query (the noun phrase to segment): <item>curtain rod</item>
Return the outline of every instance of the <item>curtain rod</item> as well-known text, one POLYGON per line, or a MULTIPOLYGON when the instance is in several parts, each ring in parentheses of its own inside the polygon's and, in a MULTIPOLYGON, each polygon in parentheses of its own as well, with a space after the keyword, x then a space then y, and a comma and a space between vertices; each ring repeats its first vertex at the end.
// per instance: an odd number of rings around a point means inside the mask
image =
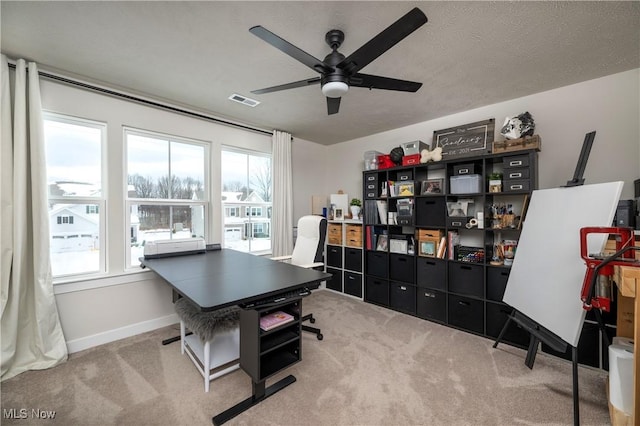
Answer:
MULTIPOLYGON (((124 99, 149 106, 194 117, 221 124, 246 130, 271 136, 273 132, 249 126, 228 121, 204 114, 198 113, 162 103, 141 98, 121 92, 97 86, 84 82, 39 70, 38 73, 42 77, 57 81, 73 86, 79 87, 115 97, 124 99)), ((10 68, 16 68, 15 64, 8 62, 10 68)))

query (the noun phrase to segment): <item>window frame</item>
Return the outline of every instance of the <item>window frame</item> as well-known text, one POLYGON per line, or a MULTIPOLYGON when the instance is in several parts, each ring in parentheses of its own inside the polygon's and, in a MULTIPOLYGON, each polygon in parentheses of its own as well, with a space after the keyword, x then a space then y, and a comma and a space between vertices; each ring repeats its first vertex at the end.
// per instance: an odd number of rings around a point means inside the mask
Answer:
MULTIPOLYGON (((223 144, 220 148, 220 156, 223 157, 225 152, 250 156, 269 158, 271 180, 271 195, 273 200, 273 157, 272 152, 267 152, 232 146, 223 144)), ((238 206, 240 213, 239 218, 260 219, 265 219, 269 221, 270 234, 273 228, 273 218, 264 214, 268 209, 273 206, 273 201, 266 202, 256 203, 263 213, 261 216, 252 216, 251 213, 256 206, 238 206)), ((221 199, 222 211, 220 227, 223 231, 221 240, 222 240, 223 247, 225 243, 226 229, 232 229, 225 226, 225 200, 221 199)), ((250 250, 246 253, 265 256, 273 254, 273 235, 271 235, 269 249, 265 250, 250 250)), ((224 193, 224 177, 221 166, 220 175, 220 190, 224 193)), ((242 223, 241 229, 247 230, 246 223, 242 223)), ((253 231, 253 226, 254 222, 247 222, 251 224, 251 230, 253 231)), ((246 176, 250 181, 250 175, 246 176)), ((246 184, 250 184, 249 180, 246 184)))
MULTIPOLYGON (((64 274, 52 276, 53 285, 63 284, 71 280, 81 280, 102 277, 109 273, 108 266, 107 217, 106 213, 108 188, 108 176, 106 164, 107 160, 107 153, 108 127, 106 122, 78 117, 66 114, 62 114, 49 111, 43 111, 43 122, 52 121, 79 126, 83 126, 100 130, 100 180, 100 196, 59 196, 51 195, 47 187, 47 204, 95 205, 98 209, 99 224, 98 228, 99 242, 99 259, 97 271, 64 274)), ((49 228, 49 240, 53 239, 49 228)))
MULTIPOLYGON (((202 206, 204 218, 204 241, 209 241, 210 232, 211 196, 211 142, 154 131, 147 130, 126 126, 122 126, 123 154, 123 185, 125 224, 125 231, 124 270, 125 274, 140 269, 140 264, 131 264, 131 209, 133 205, 149 205, 173 207, 181 207, 202 206), (203 193, 204 199, 200 200, 167 198, 168 199, 130 197, 128 189, 129 165, 128 157, 129 135, 163 140, 167 140, 169 144, 176 143, 198 146, 203 148, 204 174, 203 181, 204 189, 203 193)), ((170 160, 169 156, 169 170, 171 173, 170 160)))

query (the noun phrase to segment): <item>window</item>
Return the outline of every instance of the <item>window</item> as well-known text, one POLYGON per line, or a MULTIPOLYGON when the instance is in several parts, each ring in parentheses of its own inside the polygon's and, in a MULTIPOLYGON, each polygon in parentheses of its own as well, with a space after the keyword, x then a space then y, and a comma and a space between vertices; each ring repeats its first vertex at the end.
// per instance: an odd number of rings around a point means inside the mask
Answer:
POLYGON ((189 140, 161 134, 129 129, 125 129, 127 177, 127 191, 126 202, 128 214, 128 225, 127 234, 130 238, 127 248, 128 267, 138 266, 144 250, 145 243, 151 241, 199 237, 206 238, 209 206, 208 183, 206 178, 209 168, 208 144, 199 141, 189 140))
POLYGON ((226 207, 225 210, 225 216, 228 217, 237 217, 240 215, 239 211, 239 207, 226 207))
POLYGON ((262 207, 251 207, 250 210, 250 215, 254 217, 258 217, 262 216, 262 207))
POLYGON ((225 146, 222 151, 222 203, 224 210, 224 243, 225 247, 252 253, 267 253, 271 251, 271 219, 270 215, 272 202, 271 171, 271 155, 256 152, 239 150, 225 146))
MULTIPOLYGON (((58 216, 57 219, 57 224, 73 224, 73 216, 58 216)), ((87 208, 89 207, 88 205, 87 208)))
POLYGON ((99 212, 103 210, 105 203, 104 197, 102 160, 106 137, 106 125, 102 123, 54 114, 45 114, 44 123, 44 130, 46 153, 46 163, 49 200, 48 211, 49 215, 50 249, 52 272, 54 278, 101 273, 106 271, 105 263, 104 219, 99 212))

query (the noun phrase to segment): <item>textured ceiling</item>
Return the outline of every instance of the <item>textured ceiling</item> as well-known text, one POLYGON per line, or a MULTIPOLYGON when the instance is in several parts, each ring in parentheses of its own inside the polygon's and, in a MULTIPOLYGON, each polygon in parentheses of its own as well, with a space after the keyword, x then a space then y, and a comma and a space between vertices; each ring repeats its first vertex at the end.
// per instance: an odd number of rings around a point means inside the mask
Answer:
POLYGON ((153 2, 15 2, 1 1, 1 51, 13 59, 21 57, 38 62, 42 69, 61 72, 164 100, 265 129, 283 129, 300 138, 327 145, 623 71, 640 67, 640 2, 482 2, 332 2, 316 1, 294 2, 153 2), (339 114, 328 116, 319 85, 254 96, 251 90, 317 77, 316 73, 249 33, 248 28, 259 24, 321 60, 330 51, 323 38, 329 29, 341 29, 347 37, 339 50, 347 56, 417 5, 430 21, 366 67, 361 72, 425 83, 417 93, 409 93, 353 88, 343 97, 339 114), (226 99, 234 92, 263 102, 254 109, 226 99))

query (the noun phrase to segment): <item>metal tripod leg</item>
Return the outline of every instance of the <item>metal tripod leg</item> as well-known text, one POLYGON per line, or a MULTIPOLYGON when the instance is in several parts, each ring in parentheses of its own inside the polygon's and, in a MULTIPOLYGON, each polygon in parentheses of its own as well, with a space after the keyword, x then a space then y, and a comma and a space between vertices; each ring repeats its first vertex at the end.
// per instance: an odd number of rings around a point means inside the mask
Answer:
POLYGON ((509 316, 498 337, 494 343, 492 348, 496 348, 497 346, 502 340, 510 323, 513 318, 515 313, 515 309, 514 309, 509 316))
POLYGON ((579 407, 579 401, 578 378, 578 351, 577 347, 572 347, 572 360, 573 382, 573 406, 574 422, 574 426, 579 426, 580 422, 579 407))

